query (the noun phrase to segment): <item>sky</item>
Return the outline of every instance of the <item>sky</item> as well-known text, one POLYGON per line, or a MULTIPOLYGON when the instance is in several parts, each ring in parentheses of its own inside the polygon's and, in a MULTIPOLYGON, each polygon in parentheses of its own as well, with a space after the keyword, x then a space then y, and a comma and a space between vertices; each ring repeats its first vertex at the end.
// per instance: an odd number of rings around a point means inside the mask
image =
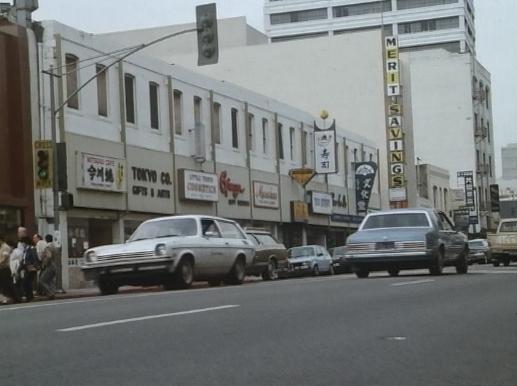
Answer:
MULTIPOLYGON (((475 0, 477 49, 478 60, 492 73, 492 96, 497 174, 500 175, 501 166, 500 159, 500 147, 510 143, 517 143, 517 100, 514 96, 517 89, 517 24, 515 20, 517 13, 517 0, 475 0)), ((38 20, 53 19, 87 32, 98 33, 175 24, 194 21, 195 17, 194 7, 199 4, 210 2, 210 0, 39 0, 39 8, 34 14, 34 19, 38 20)), ((263 0, 216 0, 219 18, 239 16, 246 16, 248 23, 263 32, 263 0)))

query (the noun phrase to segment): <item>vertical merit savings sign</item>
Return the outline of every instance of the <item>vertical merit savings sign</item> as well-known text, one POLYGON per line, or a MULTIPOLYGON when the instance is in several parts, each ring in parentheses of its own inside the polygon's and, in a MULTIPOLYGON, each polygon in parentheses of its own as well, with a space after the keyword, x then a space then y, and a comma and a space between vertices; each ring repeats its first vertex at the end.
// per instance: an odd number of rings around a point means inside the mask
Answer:
POLYGON ((404 135, 402 121, 402 115, 400 73, 398 38, 393 36, 385 37, 384 41, 386 70, 386 91, 388 108, 387 109, 387 133, 388 145, 389 191, 390 203, 392 207, 407 207, 407 195, 405 169, 405 150, 404 135))

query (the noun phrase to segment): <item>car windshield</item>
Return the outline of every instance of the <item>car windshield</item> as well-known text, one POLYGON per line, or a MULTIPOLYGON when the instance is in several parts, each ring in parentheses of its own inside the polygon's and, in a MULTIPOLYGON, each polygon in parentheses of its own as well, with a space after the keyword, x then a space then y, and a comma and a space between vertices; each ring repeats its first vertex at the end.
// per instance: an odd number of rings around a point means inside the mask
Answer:
POLYGON ((392 228, 415 227, 430 227, 429 222, 427 217, 425 213, 394 213, 392 214, 387 214, 373 215, 369 217, 365 222, 362 228, 364 230, 368 230, 382 228, 392 228))
POLYGON ((181 236, 191 236, 197 233, 196 221, 193 219, 169 219, 167 220, 163 220, 147 222, 144 223, 139 226, 129 239, 128 242, 157 238, 181 236))
POLYGON ((501 224, 499 232, 517 232, 517 221, 507 221, 509 222, 504 222, 501 224))
POLYGON ((297 247, 291 249, 289 255, 292 258, 303 257, 307 257, 315 255, 313 247, 297 247))

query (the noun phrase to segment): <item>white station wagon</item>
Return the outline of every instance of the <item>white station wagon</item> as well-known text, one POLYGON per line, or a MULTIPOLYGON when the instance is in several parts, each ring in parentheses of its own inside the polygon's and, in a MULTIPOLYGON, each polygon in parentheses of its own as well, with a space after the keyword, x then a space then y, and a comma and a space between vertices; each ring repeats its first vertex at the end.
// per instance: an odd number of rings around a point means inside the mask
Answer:
POLYGON ((85 252, 85 262, 81 267, 87 280, 95 280, 102 294, 115 294, 122 285, 138 285, 147 286, 161 284, 167 289, 178 288, 188 288, 194 280, 207 280, 212 285, 218 285, 223 281, 229 284, 241 284, 244 280, 246 269, 252 262, 255 251, 253 246, 240 226, 234 221, 210 216, 188 215, 157 218, 142 223, 126 243, 122 244, 102 246, 89 249, 85 252))

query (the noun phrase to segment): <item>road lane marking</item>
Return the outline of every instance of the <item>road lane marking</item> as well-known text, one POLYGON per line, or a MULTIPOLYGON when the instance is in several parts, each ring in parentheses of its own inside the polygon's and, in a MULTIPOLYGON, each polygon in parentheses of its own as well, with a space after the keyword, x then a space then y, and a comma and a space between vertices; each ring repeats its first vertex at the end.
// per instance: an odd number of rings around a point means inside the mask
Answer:
POLYGON ((124 319, 110 321, 84 325, 60 329, 56 330, 58 332, 72 332, 89 329, 97 328, 114 325, 120 324, 131 323, 135 322, 155 319, 178 316, 187 315, 220 310, 234 308, 239 307, 239 305, 226 305, 222 306, 206 308, 170 313, 153 315, 124 319))
POLYGON ((420 280, 404 282, 394 283, 390 285, 395 286, 400 286, 411 285, 422 284, 434 282, 436 281, 433 279, 426 279, 424 280, 420 280))

